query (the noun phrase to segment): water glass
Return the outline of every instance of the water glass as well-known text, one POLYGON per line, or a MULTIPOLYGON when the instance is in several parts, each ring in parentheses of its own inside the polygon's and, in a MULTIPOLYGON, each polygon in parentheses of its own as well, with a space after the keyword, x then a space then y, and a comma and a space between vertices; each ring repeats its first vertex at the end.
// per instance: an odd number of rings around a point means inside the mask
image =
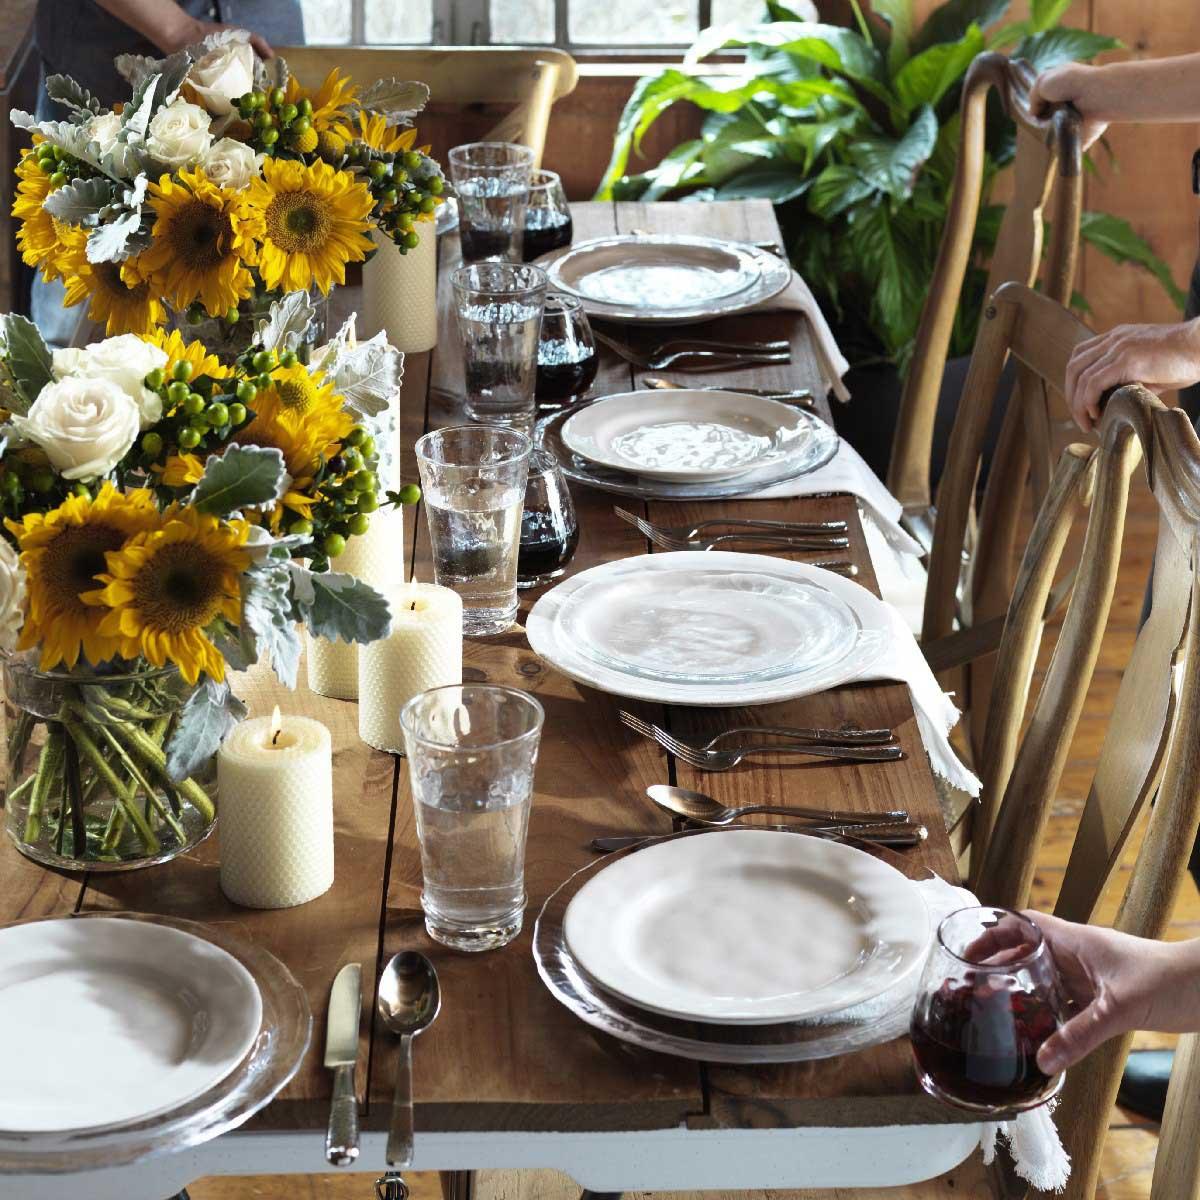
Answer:
POLYGON ((587 316, 578 297, 555 292, 546 297, 539 336, 535 385, 535 398, 538 406, 553 407, 572 402, 583 396, 597 376, 598 358, 594 336, 587 316))
POLYGON ((461 250, 465 263, 490 260, 521 262, 524 226, 534 159, 532 148, 507 142, 476 142, 452 148, 448 155, 450 172, 459 205, 461 250))
POLYGON ((579 527, 568 485, 554 456, 539 448, 531 453, 522 519, 517 574, 517 588, 522 589, 539 586, 561 576, 575 551, 579 540, 579 527))
POLYGON ((927 1092, 954 1105, 991 1116, 1034 1108, 1052 1098, 1060 1090, 1064 1076, 1048 1077, 1037 1067, 1037 1051, 1067 1018, 1067 1006, 1053 957, 1038 926, 1023 915, 1003 908, 973 907, 954 912, 941 922, 921 979, 910 1031, 920 1081, 927 1092))
POLYGON ((466 412, 470 420, 531 431, 535 415, 535 386, 539 335, 548 282, 546 274, 537 267, 510 263, 481 263, 456 269, 452 275, 458 327, 464 351, 465 366, 466 412))
POLYGON ((522 510, 531 446, 530 439, 519 431, 476 425, 445 428, 424 435, 415 446, 423 493, 423 503, 431 540, 436 584, 453 589, 463 599, 463 634, 476 637, 504 632, 510 627, 517 611, 516 581, 522 510))
POLYGON ((523 260, 529 262, 551 251, 570 246, 573 234, 573 224, 569 205, 559 175, 551 171, 539 170, 532 173, 524 225, 523 260))
POLYGON ((421 900, 428 934, 436 941, 460 950, 481 951, 503 946, 520 934, 526 900, 524 885, 525 848, 534 777, 544 713, 539 701, 517 689, 485 685, 451 685, 420 693, 406 704, 399 715, 406 747, 422 862, 423 888, 421 900))

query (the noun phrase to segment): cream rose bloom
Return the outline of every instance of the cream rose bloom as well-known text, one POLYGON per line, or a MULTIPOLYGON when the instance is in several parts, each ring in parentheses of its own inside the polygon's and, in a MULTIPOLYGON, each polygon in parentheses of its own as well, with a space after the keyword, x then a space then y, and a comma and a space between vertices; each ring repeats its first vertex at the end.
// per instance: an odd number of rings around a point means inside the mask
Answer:
POLYGON ((52 365, 55 378, 62 379, 68 377, 107 379, 121 387, 139 407, 140 424, 143 429, 158 422, 162 416, 162 399, 158 392, 145 387, 143 380, 152 370, 166 367, 169 358, 162 349, 133 334, 122 334, 82 348, 71 347, 55 350, 52 356, 52 365))
POLYGON ((91 118, 86 125, 89 138, 99 144, 101 154, 106 154, 115 146, 121 127, 121 116, 114 112, 103 112, 91 118))
POLYGON ((26 592, 25 573, 20 563, 18 553, 4 540, 0 538, 0 650, 14 651, 25 617, 25 602, 26 592))
POLYGON ((230 41, 212 50, 196 61, 185 79, 199 97, 205 108, 212 114, 219 117, 228 115, 233 109, 233 102, 239 97, 254 90, 254 51, 248 41, 230 41))
POLYGON ((250 146, 231 138, 222 138, 215 142, 201 159, 200 164, 209 180, 220 187, 232 190, 241 190, 260 174, 261 155, 255 155, 250 146))
POLYGON ((45 386, 25 416, 13 414, 11 421, 18 434, 37 444, 46 454, 52 466, 67 480, 87 479, 108 474, 124 456, 138 437, 140 429, 140 408, 124 389, 109 379, 68 377, 45 386))
POLYGON ((169 105, 159 110, 150 121, 145 142, 146 149, 157 160, 171 167, 183 167, 204 155, 211 145, 210 116, 202 107, 181 99, 177 99, 169 105))

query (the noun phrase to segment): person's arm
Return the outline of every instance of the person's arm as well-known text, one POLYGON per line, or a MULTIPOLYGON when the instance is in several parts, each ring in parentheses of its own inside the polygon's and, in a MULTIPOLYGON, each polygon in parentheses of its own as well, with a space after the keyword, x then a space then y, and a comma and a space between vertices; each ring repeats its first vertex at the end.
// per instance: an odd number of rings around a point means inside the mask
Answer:
POLYGON ((1171 943, 1138 938, 1106 928, 1075 924, 1039 912, 1026 913, 1041 929, 1052 952, 1067 994, 1079 1011, 1039 1048, 1038 1068, 1050 1076, 1073 1065, 1110 1038, 1130 1031, 1185 1032, 1200 1031, 1200 939, 1171 943))
MULTIPOLYGON (((191 16, 173 0, 95 0, 98 5, 147 39, 165 54, 170 54, 186 46, 200 41, 209 33, 230 27, 220 23, 203 21, 191 16)), ((271 58, 273 53, 269 43, 259 35, 251 33, 251 43, 260 57, 271 58)))

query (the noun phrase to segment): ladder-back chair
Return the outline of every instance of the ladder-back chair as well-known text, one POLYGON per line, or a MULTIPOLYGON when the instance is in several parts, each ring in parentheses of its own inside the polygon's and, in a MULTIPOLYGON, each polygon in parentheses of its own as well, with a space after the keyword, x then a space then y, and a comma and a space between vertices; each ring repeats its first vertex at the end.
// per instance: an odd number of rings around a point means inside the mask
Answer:
POLYGON ((888 474, 888 488, 904 504, 906 524, 928 550, 932 535, 930 468, 935 419, 950 340, 971 254, 983 186, 987 100, 993 88, 1017 129, 1012 198, 1006 206, 991 261, 985 295, 991 296, 1005 281, 1032 284, 1038 275, 1043 243, 1043 217, 1053 188, 1054 205, 1044 282, 1045 294, 1063 304, 1069 303, 1075 270, 1082 199, 1082 178, 1078 115, 1067 106, 1044 118, 1032 115, 1028 93, 1037 74, 1028 63, 991 52, 976 57, 964 80, 959 150, 952 201, 931 285, 922 312, 913 355, 901 401, 888 474))
MULTIPOLYGON (((1090 922, 1119 870, 1127 842, 1149 810, 1145 831, 1113 927, 1134 935, 1159 939, 1167 929, 1200 821, 1200 751, 1195 738, 1200 712, 1200 578, 1196 546, 1200 528, 1200 441, 1184 413, 1167 408, 1140 385, 1129 385, 1112 395, 1099 426, 1100 447, 1088 467, 1086 447, 1063 459, 1049 488, 1051 508, 1074 483, 1090 489, 1089 471, 1096 472, 1085 542, 1062 630, 1026 725, 1024 701, 1040 624, 1062 546, 1061 517, 1047 517, 1029 548, 1001 647, 997 692, 986 741, 989 753, 1014 745, 1010 768, 1002 753, 984 787, 1002 792, 993 830, 985 843, 974 886, 982 902, 1018 908, 1028 905, 1037 856, 1101 647, 1115 588, 1131 475, 1143 455, 1147 480, 1160 512, 1151 612, 1138 635, 1120 686, 1054 911, 1065 919, 1090 922), (1013 703, 1000 698, 1005 689, 1012 689, 1013 703)), ((1069 1072, 1056 1120, 1073 1164, 1068 1200, 1092 1198, 1099 1168, 1100 1150, 1132 1036, 1111 1040, 1069 1072)), ((1196 1101, 1176 1088, 1175 1111, 1196 1112, 1196 1101)), ((1184 1156, 1194 1165, 1194 1146, 1184 1156)))
POLYGON ((573 90, 579 77, 575 61, 567 52, 551 47, 526 48, 481 46, 422 48, 383 46, 277 47, 292 73, 308 87, 317 87, 333 65, 365 86, 377 79, 388 77, 419 80, 430 87, 432 104, 512 104, 512 110, 486 135, 488 140, 514 141, 531 147, 540 166, 552 104, 573 90))
POLYGON ((1200 1200, 1200 1140, 1197 1136, 1197 1129, 1200 1125, 1200 1035, 1189 1034, 1180 1038, 1176 1051, 1155 1160, 1150 1200, 1200 1200))

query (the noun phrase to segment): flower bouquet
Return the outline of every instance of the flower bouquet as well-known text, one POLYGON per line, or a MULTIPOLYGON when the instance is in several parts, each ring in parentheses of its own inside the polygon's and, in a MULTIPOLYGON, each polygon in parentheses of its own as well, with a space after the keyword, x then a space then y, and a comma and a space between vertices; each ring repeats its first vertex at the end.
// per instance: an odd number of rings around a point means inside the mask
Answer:
POLYGON ((33 145, 18 164, 17 239, 24 260, 47 280, 62 277, 68 306, 89 300, 89 315, 111 334, 143 334, 184 313, 208 348, 227 360, 244 349, 270 303, 288 292, 313 289, 323 294, 344 281, 346 264, 366 259, 373 249, 370 231, 379 230, 405 252, 418 244, 417 222, 431 220, 445 186, 439 165, 415 145, 412 119, 429 97, 424 84, 382 79, 362 92, 334 69, 314 93, 300 86, 281 59, 257 60, 244 30, 225 30, 162 61, 122 55, 116 63, 134 87, 130 101, 111 111, 66 75, 47 78, 47 93, 66 110, 65 120, 41 121, 19 110, 12 113, 14 124, 33 133, 33 145))
POLYGON ((382 444, 401 359, 380 337, 358 344, 350 322, 305 365, 299 355, 315 314, 301 292, 272 307, 249 348, 229 367, 177 331, 117 336, 83 349, 49 351, 25 317, 0 316, 0 517, 0 646, 5 652, 8 833, 28 856, 60 866, 116 869, 170 858, 205 836, 215 819, 210 770, 217 746, 244 712, 225 676, 266 657, 283 683, 295 686, 302 645, 299 624, 321 637, 363 643, 386 635, 390 618, 384 597, 352 576, 325 571, 350 536, 364 532, 374 510, 418 497, 379 486, 381 472, 393 478, 382 444))

